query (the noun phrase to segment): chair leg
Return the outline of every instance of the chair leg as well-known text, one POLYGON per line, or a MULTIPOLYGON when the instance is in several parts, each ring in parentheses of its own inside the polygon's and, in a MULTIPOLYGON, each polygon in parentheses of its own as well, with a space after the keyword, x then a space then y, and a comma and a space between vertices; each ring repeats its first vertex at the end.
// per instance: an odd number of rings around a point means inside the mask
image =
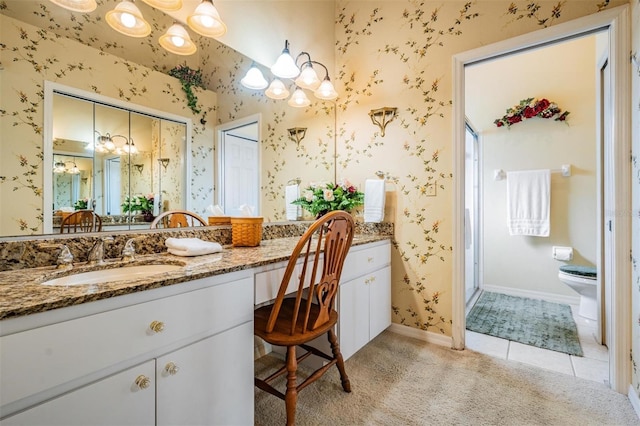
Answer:
POLYGON ((342 357, 336 335, 331 328, 328 332, 328 339, 331 346, 333 356, 336 361, 336 365, 339 371, 341 379, 342 386, 345 392, 351 392, 350 382, 345 370, 343 357, 342 357))
POLYGON ((296 347, 294 346, 288 346, 287 349, 286 361, 287 375, 287 387, 285 395, 285 402, 287 418, 287 426, 293 426, 295 423, 295 418, 297 398, 297 379, 296 372, 297 368, 296 347))

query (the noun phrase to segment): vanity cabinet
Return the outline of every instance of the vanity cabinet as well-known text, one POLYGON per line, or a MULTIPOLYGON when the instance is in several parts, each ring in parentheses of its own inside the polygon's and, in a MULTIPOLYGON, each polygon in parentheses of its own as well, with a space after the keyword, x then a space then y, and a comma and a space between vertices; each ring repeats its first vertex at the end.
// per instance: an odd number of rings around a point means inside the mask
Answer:
POLYGON ((241 271, 192 281, 178 285, 110 299, 110 306, 119 298, 125 303, 137 298, 135 303, 0 337, 0 418, 3 425, 32 424, 91 425, 251 424, 253 420, 253 281, 251 271, 241 271))

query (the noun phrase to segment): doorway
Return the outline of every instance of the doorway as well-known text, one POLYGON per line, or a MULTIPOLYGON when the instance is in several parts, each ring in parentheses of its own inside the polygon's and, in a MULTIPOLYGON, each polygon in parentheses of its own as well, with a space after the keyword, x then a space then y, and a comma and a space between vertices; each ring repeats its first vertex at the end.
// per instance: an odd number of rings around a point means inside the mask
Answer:
POLYGON ((611 387, 619 392, 626 392, 630 380, 631 366, 628 358, 631 315, 629 302, 630 288, 630 259, 624 254, 630 251, 630 219, 614 215, 616 211, 627 211, 630 207, 630 169, 628 163, 630 132, 630 113, 629 108, 630 78, 626 61, 628 51, 628 5, 606 11, 602 14, 596 14, 460 54, 454 57, 454 215, 456 224, 454 228, 453 315, 453 347, 463 350, 465 343, 465 272, 464 257, 465 217, 464 210, 465 178, 464 174, 465 120, 465 87, 464 72, 465 66, 578 36, 601 30, 608 30, 611 73, 611 126, 610 139, 611 162, 606 167, 605 175, 611 179, 611 209, 605 208, 610 216, 603 221, 611 220, 611 277, 611 335, 609 341, 609 374, 611 387))
POLYGON ((217 145, 218 167, 218 175, 217 196, 218 204, 227 216, 243 216, 248 208, 253 216, 260 216, 260 210, 260 115, 256 114, 246 118, 221 125, 217 129, 218 141, 217 145))

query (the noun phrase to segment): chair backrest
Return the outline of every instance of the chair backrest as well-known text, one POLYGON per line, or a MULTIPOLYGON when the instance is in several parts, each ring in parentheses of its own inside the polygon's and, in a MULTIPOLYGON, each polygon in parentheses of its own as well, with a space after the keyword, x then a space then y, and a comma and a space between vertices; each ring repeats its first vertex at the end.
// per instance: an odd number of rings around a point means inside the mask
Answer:
POLYGON ((266 327, 266 333, 272 332, 277 321, 287 288, 299 260, 303 258, 302 271, 299 276, 295 305, 292 315, 290 333, 294 334, 298 325, 298 321, 303 321, 301 329, 303 333, 317 328, 329 321, 330 314, 333 309, 344 262, 353 240, 354 228, 354 222, 351 215, 343 211, 332 211, 314 222, 300 239, 293 251, 290 258, 266 327), (314 318, 310 318, 311 307, 313 303, 317 304, 319 313, 314 318), (309 288, 305 299, 304 283, 309 283, 309 288), (301 316, 300 309, 304 310, 301 316))
POLYGON ((207 226, 207 222, 201 217, 195 213, 183 210, 173 210, 164 212, 157 216, 150 225, 151 228, 171 228, 184 227, 207 226))
POLYGON ((60 233, 93 232, 100 232, 102 229, 102 218, 92 210, 79 210, 63 218, 60 228, 60 233))

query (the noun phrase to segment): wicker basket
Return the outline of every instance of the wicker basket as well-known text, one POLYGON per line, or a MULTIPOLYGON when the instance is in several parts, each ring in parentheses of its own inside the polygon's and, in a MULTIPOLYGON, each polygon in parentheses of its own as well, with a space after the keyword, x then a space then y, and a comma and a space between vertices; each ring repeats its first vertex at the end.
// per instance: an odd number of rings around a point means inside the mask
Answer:
POLYGON ((213 217, 208 217, 208 225, 210 226, 223 225, 229 225, 230 223, 230 216, 211 216, 213 217))
POLYGON ((262 237, 262 229, 263 217, 232 217, 230 220, 232 228, 232 245, 236 247, 254 247, 259 245, 262 237))

